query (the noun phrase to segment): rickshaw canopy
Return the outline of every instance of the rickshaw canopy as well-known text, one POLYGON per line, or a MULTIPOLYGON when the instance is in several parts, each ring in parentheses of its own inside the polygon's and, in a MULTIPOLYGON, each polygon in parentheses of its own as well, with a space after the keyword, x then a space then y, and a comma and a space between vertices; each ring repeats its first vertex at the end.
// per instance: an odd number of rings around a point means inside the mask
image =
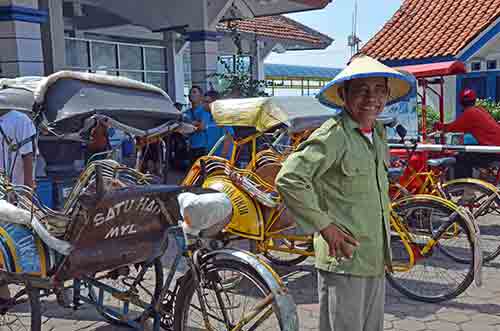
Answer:
POLYGON ((24 77, 13 79, 0 79, 0 111, 18 110, 30 114, 36 108, 41 109, 48 121, 61 131, 68 132, 77 131, 82 125, 84 119, 96 114, 106 115, 126 125, 145 130, 157 127, 170 119, 181 119, 181 114, 173 105, 172 101, 164 91, 152 85, 142 83, 122 77, 116 77, 104 75, 66 71, 62 71, 46 77, 24 77))
POLYGON ((252 127, 261 132, 265 132, 279 125, 285 125, 290 132, 298 132, 319 127, 327 120, 337 115, 340 111, 322 105, 316 98, 307 96, 274 96, 272 97, 266 97, 218 100, 211 104, 211 109, 213 117, 217 124, 223 126, 235 126, 252 127))
POLYGON ((445 62, 431 63, 427 64, 411 65, 396 68, 403 70, 412 74, 418 79, 422 78, 426 78, 440 76, 445 76, 461 74, 466 73, 466 69, 464 63, 460 61, 447 61, 445 62))

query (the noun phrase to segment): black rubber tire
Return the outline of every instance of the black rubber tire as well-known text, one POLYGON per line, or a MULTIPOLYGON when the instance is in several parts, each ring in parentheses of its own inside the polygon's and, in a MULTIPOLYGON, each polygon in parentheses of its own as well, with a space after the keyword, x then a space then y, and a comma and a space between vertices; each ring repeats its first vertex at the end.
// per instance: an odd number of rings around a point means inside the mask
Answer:
MULTIPOLYGON (((488 212, 481 215, 475 215, 475 220, 479 227, 481 236, 481 243, 484 248, 482 250, 484 263, 491 261, 500 255, 500 199, 497 198, 491 202, 488 212), (497 215, 498 221, 497 226, 493 226, 498 228, 498 236, 496 233, 489 236, 486 235, 492 232, 492 223, 487 223, 489 217, 493 217, 497 215)), ((476 200, 485 199, 495 192, 488 187, 477 183, 457 182, 443 185, 443 189, 447 195, 447 199, 457 202, 453 193, 455 192, 459 193, 464 191, 465 187, 469 187, 476 192, 476 200)), ((468 209, 474 214, 474 207, 468 209)))
MULTIPOLYGON (((453 247, 458 250, 467 250, 471 256, 468 263, 457 262, 442 251, 441 246, 447 244, 446 238, 439 239, 438 243, 428 256, 422 258, 408 271, 400 271, 386 272, 386 280, 397 290, 409 298, 414 300, 431 303, 437 303, 455 298, 467 289, 472 282, 474 276, 473 272, 474 260, 473 253, 475 244, 463 218, 459 218, 456 222, 460 236, 467 245, 464 249, 462 244, 453 247), (444 272, 451 272, 463 270, 461 279, 457 280, 457 284, 443 284, 433 275, 442 276, 444 272), (412 279, 411 275, 417 275, 420 279, 412 279)), ((417 199, 413 200, 410 198, 393 204, 393 211, 403 217, 411 234, 414 235, 416 226, 412 225, 412 220, 415 224, 413 213, 419 210, 426 211, 430 210, 435 214, 430 214, 438 220, 440 215, 449 215, 454 212, 452 208, 438 201, 417 199)), ((396 253, 400 251, 407 252, 398 236, 391 239, 391 249, 393 253, 393 266, 397 265, 396 253)), ((455 277, 444 277, 444 281, 455 280, 455 277)), ((424 224, 419 228, 424 230, 428 226, 424 224)), ((450 241, 459 237, 449 236, 450 241)), ((433 219, 429 217, 429 223, 433 219)))
MULTIPOLYGON (((163 284, 164 277, 161 259, 157 257, 149 268, 154 268, 155 279, 155 283, 153 291, 153 295, 151 299, 151 304, 158 300, 160 295, 163 284)), ((127 325, 127 323, 118 319, 115 317, 107 313, 101 309, 97 309, 100 315, 108 322, 112 324, 122 326, 127 325)), ((129 267, 134 268, 134 265, 129 267)), ((136 318, 139 319, 140 317, 136 318)))
MULTIPOLYGON (((245 285, 245 280, 249 280, 255 286, 251 289, 257 289, 264 297, 269 294, 269 290, 267 286, 256 271, 252 269, 249 265, 233 260, 214 260, 205 267, 203 272, 206 279, 217 278, 208 284, 209 288, 220 283, 218 277, 215 277, 216 272, 225 270, 241 274, 238 277, 243 279, 237 289, 229 289, 228 292, 234 292, 238 290, 248 289, 245 285)), ((194 306, 191 303, 193 298, 197 298, 196 289, 198 285, 192 275, 186 274, 185 282, 181 285, 176 297, 174 316, 175 331, 187 331, 187 325, 190 307, 194 306)), ((270 318, 275 318, 268 322, 273 323, 270 329, 268 325, 266 330, 280 330, 277 316, 273 312, 270 318)), ((214 319, 214 310, 212 305, 210 305, 212 316, 208 317, 214 319)), ((215 311, 221 311, 224 309, 217 305, 215 311)), ((253 298, 253 295, 248 295, 247 298, 253 298)), ((234 307, 240 307, 240 305, 233 304, 234 307)), ((204 329, 204 326, 200 325, 200 330, 204 329)), ((229 316, 234 316, 234 314, 228 313, 229 316)), ((215 328, 218 330, 227 330, 225 329, 215 328)), ((235 325, 235 320, 231 322, 235 325)), ((209 298, 209 295, 204 296, 209 298)))
MULTIPOLYGON (((40 293, 40 289, 32 289, 27 291, 26 295, 27 297, 27 301, 24 305, 29 306, 30 320, 30 325, 28 326, 16 316, 11 320, 7 320, 3 318, 9 318, 4 316, 0 315, 0 330, 25 331, 25 330, 36 331, 41 331, 41 312, 40 293), (4 327, 4 323, 8 325, 4 327)), ((26 310, 21 309, 22 313, 26 313, 26 310)), ((15 310, 17 306, 14 306, 13 309, 15 310)), ((5 312, 8 316, 9 311, 5 312)))
MULTIPOLYGON (((289 267, 297 265, 306 260, 310 256, 294 254, 282 252, 277 251, 277 253, 283 254, 287 254, 287 257, 285 258, 274 255, 275 251, 267 251, 263 253, 263 254, 269 261, 276 265, 281 266, 289 267)), ((314 252, 313 243, 303 243, 303 249, 308 252, 314 252)), ((282 239, 285 240, 287 239, 282 239)))

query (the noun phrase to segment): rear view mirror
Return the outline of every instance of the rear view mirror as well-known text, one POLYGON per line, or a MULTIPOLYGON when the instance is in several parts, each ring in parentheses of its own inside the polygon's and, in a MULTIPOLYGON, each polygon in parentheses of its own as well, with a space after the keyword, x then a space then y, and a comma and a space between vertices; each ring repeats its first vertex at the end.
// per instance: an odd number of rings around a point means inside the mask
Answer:
POLYGON ((396 132, 401 139, 401 140, 405 140, 404 139, 407 133, 407 129, 402 125, 401 124, 397 124, 395 127, 396 132))

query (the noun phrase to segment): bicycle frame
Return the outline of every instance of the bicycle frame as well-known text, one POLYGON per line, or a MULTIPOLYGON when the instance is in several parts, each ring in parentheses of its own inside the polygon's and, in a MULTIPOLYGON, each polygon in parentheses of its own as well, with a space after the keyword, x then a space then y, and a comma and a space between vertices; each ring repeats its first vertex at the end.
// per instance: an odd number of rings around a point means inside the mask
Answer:
MULTIPOLYGON (((263 322, 264 318, 270 315, 274 309, 278 309, 282 330, 296 330, 298 325, 296 313, 282 307, 281 303, 294 306, 291 296, 283 293, 284 286, 279 277, 265 262, 246 252, 233 249, 222 249, 208 252, 202 257, 198 256, 203 250, 196 238, 186 240, 181 227, 171 227, 168 232, 176 237, 177 253, 163 285, 158 300, 151 305, 143 300, 138 296, 136 288, 147 270, 148 264, 143 268, 127 293, 123 293, 92 278, 76 279, 73 286, 74 290, 73 302, 76 307, 81 305, 81 301, 88 303, 103 311, 125 322, 130 326, 138 330, 142 330, 142 322, 150 316, 154 316, 153 331, 160 331, 160 319, 166 314, 173 314, 173 312, 167 312, 164 307, 174 307, 174 303, 179 286, 182 286, 183 276, 174 281, 174 277, 182 260, 188 264, 188 271, 196 280, 196 284, 204 284, 200 281, 204 276, 203 265, 207 259, 225 256, 248 263, 254 266, 269 287, 272 293, 257 304, 254 310, 246 312, 239 323, 232 330, 240 330, 246 323, 250 323, 258 315, 264 312, 263 317, 259 318, 252 327, 256 328, 263 322), (124 303, 121 310, 110 309, 104 306, 104 292, 107 292, 124 303), (128 311, 130 304, 143 308, 142 318, 138 321, 127 319, 128 311), (83 286, 88 288, 88 295, 83 295, 81 290, 83 286), (279 298, 280 305, 273 305, 274 300, 279 298)), ((198 286, 197 293, 206 329, 212 330, 208 317, 210 315, 203 294, 198 286)))
POLYGON ((439 240, 446 234, 451 227, 455 227, 452 236, 457 235, 456 224, 456 218, 460 215, 455 205, 451 202, 445 199, 431 195, 424 194, 422 195, 406 197, 397 202, 402 203, 406 201, 416 200, 424 198, 444 204, 455 211, 436 231, 432 231, 431 235, 426 237, 426 243, 422 248, 411 239, 415 237, 405 225, 404 223, 399 220, 399 216, 393 211, 391 211, 390 224, 401 240, 409 256, 409 263, 405 266, 392 266, 395 271, 404 272, 408 271, 421 259, 427 256, 437 244, 439 240))

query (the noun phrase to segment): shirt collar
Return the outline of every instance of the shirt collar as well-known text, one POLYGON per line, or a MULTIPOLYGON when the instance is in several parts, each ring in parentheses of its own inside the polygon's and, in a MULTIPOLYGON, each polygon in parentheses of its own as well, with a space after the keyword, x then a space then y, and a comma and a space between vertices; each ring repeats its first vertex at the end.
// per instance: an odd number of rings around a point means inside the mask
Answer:
MULTIPOLYGON (((351 114, 350 116, 349 112, 344 110, 342 113, 342 115, 344 119, 344 126, 345 128, 355 130, 361 132, 359 123, 352 119, 351 114)), ((383 124, 377 121, 373 129, 373 132, 376 132, 380 136, 384 129, 383 124)))

